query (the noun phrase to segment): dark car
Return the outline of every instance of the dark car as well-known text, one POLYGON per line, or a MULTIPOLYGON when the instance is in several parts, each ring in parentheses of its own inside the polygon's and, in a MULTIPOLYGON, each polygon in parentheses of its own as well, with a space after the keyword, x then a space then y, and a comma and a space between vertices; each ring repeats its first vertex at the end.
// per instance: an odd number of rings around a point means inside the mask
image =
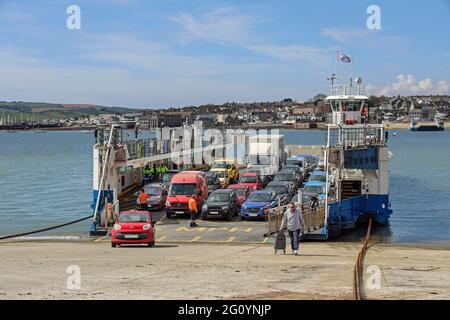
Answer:
MULTIPOLYGON (((162 184, 154 183, 152 183, 144 186, 144 190, 147 195, 149 195, 149 197, 147 201, 149 211, 150 210, 160 210, 164 209, 167 198, 168 193, 162 184)), ((136 193, 137 197, 136 204, 140 204, 139 196, 139 192, 136 193)))
POLYGON ((287 164, 283 166, 280 171, 293 171, 297 176, 299 180, 303 181, 303 175, 301 169, 298 167, 300 166, 287 164))
POLYGON ((219 189, 211 193, 202 208, 202 212, 201 216, 203 220, 213 217, 220 217, 231 221, 233 217, 238 215, 239 213, 238 197, 234 190, 226 189, 219 189))
POLYGON ((295 191, 299 188, 301 182, 292 171, 280 171, 275 174, 273 181, 280 182, 284 182, 290 184, 294 192, 295 191))
POLYGON ((167 191, 168 190, 169 190, 171 182, 172 177, 180 171, 177 170, 170 170, 162 174, 161 179, 161 183, 167 191))
POLYGON ((268 184, 264 190, 269 190, 275 193, 278 200, 279 199, 280 200, 280 204, 282 205, 286 205, 290 201, 292 197, 294 192, 293 191, 289 184, 284 182, 278 181, 273 181, 268 184))
POLYGON ((216 190, 221 188, 221 185, 220 180, 217 174, 214 172, 208 171, 210 172, 206 172, 207 184, 208 188, 208 192, 209 194, 216 190))

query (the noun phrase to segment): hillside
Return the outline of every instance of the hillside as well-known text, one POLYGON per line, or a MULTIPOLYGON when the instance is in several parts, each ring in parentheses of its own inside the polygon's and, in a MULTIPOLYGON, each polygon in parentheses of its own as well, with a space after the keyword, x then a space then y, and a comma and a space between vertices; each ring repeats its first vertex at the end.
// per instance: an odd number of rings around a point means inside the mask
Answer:
POLYGON ((11 118, 34 119, 38 120, 47 119, 56 119, 79 118, 85 115, 116 114, 120 114, 138 111, 142 111, 142 110, 117 107, 109 107, 87 104, 58 104, 35 102, 8 102, 0 101, 0 116, 10 116, 11 118))

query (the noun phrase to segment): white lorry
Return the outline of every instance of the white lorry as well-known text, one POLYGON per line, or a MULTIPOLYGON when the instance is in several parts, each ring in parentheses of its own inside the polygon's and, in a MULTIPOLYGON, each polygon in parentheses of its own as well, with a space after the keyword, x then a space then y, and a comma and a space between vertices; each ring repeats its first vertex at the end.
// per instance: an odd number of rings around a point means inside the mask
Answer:
POLYGON ((259 135, 249 136, 249 146, 247 158, 248 162, 247 170, 258 170, 262 177, 270 176, 276 173, 284 163, 286 158, 284 135, 270 134, 261 134, 259 135))

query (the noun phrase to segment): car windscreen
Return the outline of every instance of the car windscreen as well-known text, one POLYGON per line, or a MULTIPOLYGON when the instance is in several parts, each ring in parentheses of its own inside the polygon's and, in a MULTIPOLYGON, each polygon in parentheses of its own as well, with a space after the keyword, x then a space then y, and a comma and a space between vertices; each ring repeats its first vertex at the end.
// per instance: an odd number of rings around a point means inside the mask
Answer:
POLYGON ((170 183, 172 178, 175 174, 176 173, 164 173, 162 178, 162 182, 165 183, 170 183))
POLYGON ((311 175, 309 179, 309 181, 315 181, 326 182, 326 176, 320 175, 311 175))
POLYGON ((162 188, 158 187, 149 186, 144 188, 145 193, 149 195, 155 195, 157 196, 162 194, 162 188))
POLYGON ((191 195, 196 194, 196 184, 172 184, 170 190, 169 194, 172 195, 191 195))
POLYGON ((259 193, 257 194, 253 193, 249 196, 248 200, 252 202, 270 202, 271 200, 271 195, 269 194, 263 194, 259 193))
POLYGON ((213 163, 212 168, 228 169, 232 168, 231 167, 231 165, 226 163, 213 163))
POLYGON ((268 186, 267 189, 272 191, 278 194, 282 194, 286 193, 286 188, 283 186, 268 186))
POLYGON ((246 194, 246 190, 244 189, 233 189, 237 195, 238 196, 245 196, 246 194))
POLYGON ((211 177, 207 177, 207 184, 210 185, 214 185, 216 181, 216 177, 214 176, 209 176, 211 177))
POLYGON ((267 155, 250 155, 249 158, 249 164, 256 165, 270 165, 271 163, 271 157, 267 155))
POLYGON ((303 190, 303 192, 307 193, 322 194, 324 191, 322 187, 320 186, 305 186, 303 190))
POLYGON ((275 181, 294 181, 294 177, 292 173, 279 173, 275 175, 274 180, 275 181))
POLYGON ((240 182, 243 183, 257 183, 257 177, 255 176, 249 175, 245 175, 241 177, 240 182))
POLYGON ((217 202, 228 202, 230 199, 230 194, 226 193, 214 193, 210 195, 207 201, 208 203, 217 202))
POLYGON ((120 214, 118 218, 118 222, 127 223, 149 222, 149 216, 146 214, 120 214))
POLYGON ((287 160, 287 164, 294 165, 299 166, 297 167, 301 167, 303 166, 303 162, 301 160, 297 160, 291 159, 289 160, 287 160))
POLYGON ((216 172, 216 175, 220 178, 226 178, 227 176, 226 171, 219 171, 221 172, 216 172))

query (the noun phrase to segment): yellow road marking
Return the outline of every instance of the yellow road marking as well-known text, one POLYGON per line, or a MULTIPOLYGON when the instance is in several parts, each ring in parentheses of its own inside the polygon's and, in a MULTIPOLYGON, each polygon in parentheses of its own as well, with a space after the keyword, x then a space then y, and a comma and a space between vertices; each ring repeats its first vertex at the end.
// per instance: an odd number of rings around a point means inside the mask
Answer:
POLYGON ((195 242, 201 239, 201 236, 197 236, 193 238, 190 242, 195 242))
POLYGON ((155 240, 155 242, 160 242, 165 239, 167 238, 167 236, 163 236, 155 240))
POLYGON ((201 227, 199 228, 195 228, 200 232, 202 232, 206 230, 206 227, 201 227))
MULTIPOLYGON (((104 236, 98 239, 94 240, 94 242, 99 242, 104 240, 102 239, 104 239, 109 236, 107 235, 105 236, 104 236)), ((109 241, 108 239, 107 241, 109 241)))
POLYGON ((237 237, 230 237, 230 238, 225 241, 225 242, 230 243, 228 242, 233 242, 236 238, 237 237))
POLYGON ((208 231, 209 232, 215 231, 217 229, 213 227, 214 228, 209 228, 208 231))
POLYGON ((246 228, 245 231, 247 233, 251 232, 253 229, 254 228, 246 228))
POLYGON ((262 243, 266 243, 268 241, 269 237, 265 237, 265 238, 262 242, 262 243))
POLYGON ((180 227, 176 229, 176 232, 182 232, 180 231, 189 232, 191 229, 185 227, 180 227))
POLYGON ((237 228, 233 228, 228 231, 230 232, 234 232, 239 229, 237 228))

